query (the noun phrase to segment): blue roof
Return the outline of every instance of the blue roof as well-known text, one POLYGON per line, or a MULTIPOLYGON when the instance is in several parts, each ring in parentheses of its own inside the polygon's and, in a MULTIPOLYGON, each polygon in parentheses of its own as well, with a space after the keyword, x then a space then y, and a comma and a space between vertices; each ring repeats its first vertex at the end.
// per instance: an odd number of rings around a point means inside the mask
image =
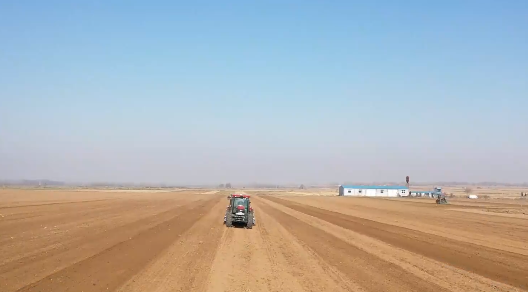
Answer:
POLYGON ((389 186, 375 186, 369 185, 371 186, 363 185, 343 185, 340 187, 351 189, 408 189, 408 187, 406 186, 393 186, 395 185, 389 186))

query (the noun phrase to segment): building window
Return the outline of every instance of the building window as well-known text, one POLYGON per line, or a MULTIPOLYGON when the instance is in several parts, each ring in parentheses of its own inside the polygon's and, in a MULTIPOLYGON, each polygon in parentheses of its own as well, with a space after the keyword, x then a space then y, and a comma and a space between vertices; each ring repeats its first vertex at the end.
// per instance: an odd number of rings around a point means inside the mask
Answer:
POLYGON ((405 190, 401 190, 401 193, 404 194, 405 192, 405 190))
POLYGON ((348 193, 351 193, 351 190, 348 190, 348 193))
POLYGON ((384 190, 381 190, 381 193, 384 193, 384 190))
POLYGON ((359 190, 358 193, 362 193, 362 190, 359 190))

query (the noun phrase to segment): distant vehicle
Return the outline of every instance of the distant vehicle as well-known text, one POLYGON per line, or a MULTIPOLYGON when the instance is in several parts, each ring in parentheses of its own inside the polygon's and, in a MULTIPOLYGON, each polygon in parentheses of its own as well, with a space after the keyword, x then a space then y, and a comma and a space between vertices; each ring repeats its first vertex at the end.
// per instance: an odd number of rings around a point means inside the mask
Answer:
POLYGON ((226 209, 226 213, 224 217, 224 222, 227 227, 239 226, 243 226, 248 229, 252 229, 255 224, 254 210, 251 206, 250 197, 249 195, 241 194, 233 194, 228 196, 229 204, 226 209))
POLYGON ((440 196, 439 194, 436 200, 436 204, 448 204, 448 202, 445 196, 446 195, 441 193, 440 196))

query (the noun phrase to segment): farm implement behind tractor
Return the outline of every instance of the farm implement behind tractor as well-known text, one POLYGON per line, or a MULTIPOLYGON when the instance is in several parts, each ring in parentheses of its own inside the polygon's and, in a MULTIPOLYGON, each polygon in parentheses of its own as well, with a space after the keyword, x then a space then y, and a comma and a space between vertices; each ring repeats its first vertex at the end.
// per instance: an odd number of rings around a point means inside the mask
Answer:
POLYGON ((448 204, 448 202, 445 196, 446 195, 442 193, 438 195, 436 199, 436 204, 448 204))
POLYGON ((255 223, 254 212, 253 208, 251 207, 250 196, 242 194, 233 194, 228 196, 229 204, 226 209, 226 213, 224 217, 224 223, 227 227, 240 226, 251 230, 255 223))

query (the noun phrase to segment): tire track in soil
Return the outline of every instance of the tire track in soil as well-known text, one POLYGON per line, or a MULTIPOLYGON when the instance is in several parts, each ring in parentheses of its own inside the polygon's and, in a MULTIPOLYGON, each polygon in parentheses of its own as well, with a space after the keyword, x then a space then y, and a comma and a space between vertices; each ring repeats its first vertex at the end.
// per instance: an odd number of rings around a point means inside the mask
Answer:
POLYGON ((380 198, 342 197, 281 197, 284 199, 311 206, 352 216, 420 231, 474 244, 510 251, 528 256, 528 250, 526 244, 521 244, 527 240, 528 228, 528 220, 517 218, 491 217, 488 211, 486 215, 478 214, 462 214, 458 211, 464 206, 438 205, 427 199, 418 206, 414 206, 404 199, 396 200, 380 198), (481 234, 486 234, 485 238, 481 234))
POLYGON ((505 284, 513 286, 528 291, 528 257, 523 255, 464 242, 388 224, 322 209, 274 197, 264 198, 292 209, 364 235, 377 239, 392 245, 448 264, 505 284))
MULTIPOLYGON (((83 260, 100 252, 106 247, 128 240, 133 236, 156 225, 169 220, 189 208, 189 205, 178 206, 152 216, 139 219, 120 226, 107 229, 103 231, 91 230, 87 233, 78 235, 64 241, 45 247, 40 248, 35 252, 24 252, 24 256, 20 257, 13 261, 0 264, 0 282, 10 283, 15 286, 5 286, 5 288, 14 289, 19 289, 28 277, 28 275, 37 280, 40 275, 46 276, 60 269, 66 268, 65 264, 73 263, 80 260, 83 260)), ((134 212, 133 208, 129 211, 134 212)))
MULTIPOLYGON (((261 286, 260 281, 265 280, 256 278, 255 275, 254 265, 255 261, 261 261, 261 259, 254 257, 255 249, 259 248, 255 244, 255 229, 231 228, 225 227, 222 242, 219 247, 217 255, 213 263, 209 277, 206 291, 210 292, 225 291, 239 292, 254 291, 261 291, 255 290, 255 286, 261 286)), ((268 265, 263 264, 258 268, 269 269, 268 265)))
POLYGON ((152 263, 117 290, 119 292, 142 292, 147 291, 151 292, 178 291, 184 292, 189 291, 203 291, 207 282, 207 276, 208 276, 225 228, 222 223, 224 214, 223 209, 226 205, 223 201, 218 203, 193 225, 193 227, 179 237, 164 253, 159 255, 158 259, 152 263))
POLYGON ((193 203, 189 209, 183 208, 182 212, 163 222, 138 234, 130 239, 115 245, 87 259, 65 268, 34 283, 26 286, 16 291, 51 291, 55 292, 70 291, 114 291, 126 281, 137 273, 160 253, 177 240, 180 235, 191 228, 205 212, 217 204, 220 198, 216 196, 212 198, 193 203))
POLYGON ((104 202, 97 202, 97 204, 86 203, 78 206, 68 205, 63 209, 61 209, 56 205, 49 205, 44 209, 40 208, 36 210, 31 209, 26 212, 10 213, 3 213, 7 216, 0 221, 0 238, 4 236, 13 236, 18 237, 20 233, 32 231, 32 229, 38 229, 41 225, 46 226, 51 226, 63 224, 65 221, 70 220, 81 221, 85 218, 95 217, 101 214, 101 215, 114 213, 115 209, 125 209, 128 207, 115 204, 108 204, 104 202))
POLYGON ((24 208, 33 207, 33 208, 38 207, 45 207, 57 205, 63 205, 82 204, 111 201, 114 200, 118 200, 114 198, 110 198, 108 199, 87 200, 82 201, 78 201, 58 202, 43 203, 37 204, 20 205, 4 206, 0 206, 0 210, 7 209, 15 209, 20 208, 20 209, 24 208))
MULTIPOLYGON (((505 292, 522 291, 517 288, 490 279, 449 265, 391 245, 376 239, 352 231, 320 219, 267 200, 266 203, 273 207, 293 216, 317 228, 333 235, 350 244, 359 248, 384 260, 395 264, 405 269, 408 273, 416 275, 424 280, 436 284, 452 292, 464 291, 485 292, 490 291, 505 292)), ((319 291, 336 291, 336 289, 328 290, 319 291)))
POLYGON ((367 291, 409 291, 424 292, 428 291, 435 292, 447 290, 433 283, 424 280, 408 272, 401 267, 366 252, 338 238, 296 218, 263 202, 260 207, 268 214, 273 217, 301 242, 302 242, 328 264, 334 267, 344 275, 367 291))
MULTIPOLYGON (((53 226, 65 227, 69 225, 76 226, 93 223, 98 223, 113 218, 117 218, 133 209, 142 207, 141 203, 133 202, 126 201, 119 204, 111 204, 96 206, 84 205, 64 210, 54 208, 50 208, 43 213, 34 213, 32 215, 22 214, 11 215, 8 220, 0 221, 0 252, 5 247, 12 248, 8 244, 11 240, 8 238, 13 237, 17 239, 30 240, 35 239, 27 237, 43 232, 43 227, 55 227, 53 226)), ((167 202, 166 206, 174 206, 177 201, 167 202)), ((145 211, 144 207, 141 211, 145 211)), ((42 239, 38 238, 39 242, 42 239)))
POLYGON ((224 291, 235 292, 270 292, 287 291, 291 292, 304 291, 297 282, 294 276, 289 273, 291 267, 283 265, 277 258, 277 250, 270 246, 271 242, 278 239, 263 237, 261 231, 262 225, 264 220, 258 210, 258 205, 253 205, 256 211, 255 213, 257 224, 252 229, 236 228, 237 227, 229 228, 222 226, 225 230, 208 278, 206 292, 220 292, 224 291))
MULTIPOLYGON (((352 282, 333 267, 329 265, 322 259, 310 250, 305 247, 274 218, 270 215, 264 212, 260 212, 258 217, 260 224, 258 230, 265 245, 268 257, 271 262, 278 263, 271 266, 273 274, 281 275, 287 282, 296 282, 299 287, 297 291, 331 291, 335 292, 346 291, 362 291, 363 289, 356 283, 352 282)), ((287 290, 280 287, 275 291, 294 291, 293 289, 287 290)), ((258 207, 260 201, 255 199, 255 202, 258 207)))

